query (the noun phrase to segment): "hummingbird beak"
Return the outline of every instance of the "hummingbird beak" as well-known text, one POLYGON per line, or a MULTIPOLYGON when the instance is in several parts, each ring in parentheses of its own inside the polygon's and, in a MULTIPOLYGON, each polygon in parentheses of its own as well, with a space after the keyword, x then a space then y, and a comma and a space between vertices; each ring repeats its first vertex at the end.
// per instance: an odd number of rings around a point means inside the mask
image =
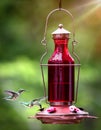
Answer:
POLYGON ((43 111, 44 109, 45 108, 40 108, 39 111, 43 111))

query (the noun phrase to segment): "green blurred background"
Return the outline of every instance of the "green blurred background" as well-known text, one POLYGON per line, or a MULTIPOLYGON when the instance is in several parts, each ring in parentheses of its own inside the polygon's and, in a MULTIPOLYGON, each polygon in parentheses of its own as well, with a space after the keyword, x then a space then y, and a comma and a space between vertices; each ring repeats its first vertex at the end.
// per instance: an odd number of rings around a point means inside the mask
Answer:
MULTIPOLYGON (((69 125, 44 125, 39 121, 34 119, 30 121, 27 117, 36 113, 38 108, 37 107, 28 109, 20 105, 19 101, 29 101, 34 98, 43 96, 43 85, 41 76, 41 72, 39 63, 41 55, 44 53, 44 47, 40 44, 43 37, 46 17, 50 11, 58 7, 58 0, 5 0, 1 0, 0 3, 0 104, 0 130, 42 130, 46 129, 51 130, 59 130, 63 129, 74 130, 101 130, 101 119, 94 120, 90 119, 85 120, 79 124, 69 125), (21 88, 28 90, 20 96, 18 100, 14 102, 6 101, 2 99, 5 95, 3 90, 14 90, 16 91, 21 88)), ((78 100, 76 106, 83 107, 93 115, 100 117, 101 115, 101 86, 100 88, 101 82, 101 39, 101 4, 101 0, 62 0, 62 7, 69 10, 74 16, 75 21, 76 37, 78 43, 75 49, 81 60, 81 71, 80 76, 79 87, 78 100)), ((48 47, 51 55, 53 48, 53 42, 51 36, 51 32, 57 29, 58 23, 63 23, 65 28, 72 32, 72 24, 71 18, 64 13, 60 11, 51 16, 48 24, 47 37, 48 47)), ((71 46, 72 36, 71 37, 69 45, 71 51, 71 46)))

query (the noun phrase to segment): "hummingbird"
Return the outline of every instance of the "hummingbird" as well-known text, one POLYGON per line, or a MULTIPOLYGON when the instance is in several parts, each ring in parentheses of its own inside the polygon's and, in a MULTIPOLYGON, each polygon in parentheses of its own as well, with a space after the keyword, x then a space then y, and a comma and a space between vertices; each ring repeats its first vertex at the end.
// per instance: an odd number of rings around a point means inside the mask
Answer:
POLYGON ((9 90, 5 90, 5 94, 6 93, 10 96, 3 98, 6 100, 16 100, 19 96, 19 95, 26 90, 23 89, 21 89, 16 92, 9 90))
POLYGON ((21 105, 22 103, 25 107, 26 106, 30 108, 34 106, 35 105, 39 106, 41 108, 38 110, 43 111, 44 109, 41 104, 41 101, 45 100, 47 97, 40 97, 42 98, 38 98, 31 100, 33 101, 27 102, 21 102, 21 105))

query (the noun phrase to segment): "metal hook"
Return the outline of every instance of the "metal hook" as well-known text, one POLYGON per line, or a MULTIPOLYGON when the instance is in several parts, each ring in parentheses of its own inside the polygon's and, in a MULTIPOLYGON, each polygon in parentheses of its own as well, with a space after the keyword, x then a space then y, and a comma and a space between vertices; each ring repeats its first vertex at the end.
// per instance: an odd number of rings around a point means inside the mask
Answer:
POLYGON ((59 7, 60 11, 62 7, 62 3, 61 0, 59 0, 59 7))

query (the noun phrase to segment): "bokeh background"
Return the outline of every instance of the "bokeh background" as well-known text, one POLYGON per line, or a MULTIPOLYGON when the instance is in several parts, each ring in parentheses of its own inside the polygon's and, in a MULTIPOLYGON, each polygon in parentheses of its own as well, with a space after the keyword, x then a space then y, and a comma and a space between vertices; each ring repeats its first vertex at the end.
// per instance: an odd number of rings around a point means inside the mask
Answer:
MULTIPOLYGON (((25 101, 27 102, 35 98, 43 96, 43 85, 41 76, 41 72, 39 62, 41 57, 44 52, 44 47, 40 44, 43 37, 46 17, 51 10, 58 8, 58 4, 59 0, 1 0, 0 3, 0 130, 42 130, 46 129, 51 130, 59 130, 63 129, 76 130, 101 130, 101 118, 95 120, 89 119, 85 120, 79 124, 69 125, 47 125, 41 124, 41 122, 35 119, 31 120, 27 118, 27 117, 36 113, 38 109, 37 106, 29 109, 21 105, 19 101, 25 101), (8 101, 3 100, 4 95, 4 90, 12 90, 16 91, 21 88, 26 89, 26 92, 21 95, 18 100, 14 102, 8 101)), ((83 107, 91 114, 100 117, 101 115, 101 53, 101 0, 62 0, 62 7, 69 10, 74 16, 75 22, 76 38, 78 42, 77 46, 75 48, 76 53, 77 53, 81 60, 81 71, 80 76, 79 87, 78 100, 76 106, 83 107)), ((49 50, 52 54, 53 48, 53 42, 51 37, 51 33, 56 30, 59 23, 63 23, 65 28, 72 32, 72 23, 71 18, 64 13, 60 11, 51 16, 48 25, 47 35, 47 39, 49 50)), ((71 51, 72 35, 71 37, 69 45, 71 51)))

